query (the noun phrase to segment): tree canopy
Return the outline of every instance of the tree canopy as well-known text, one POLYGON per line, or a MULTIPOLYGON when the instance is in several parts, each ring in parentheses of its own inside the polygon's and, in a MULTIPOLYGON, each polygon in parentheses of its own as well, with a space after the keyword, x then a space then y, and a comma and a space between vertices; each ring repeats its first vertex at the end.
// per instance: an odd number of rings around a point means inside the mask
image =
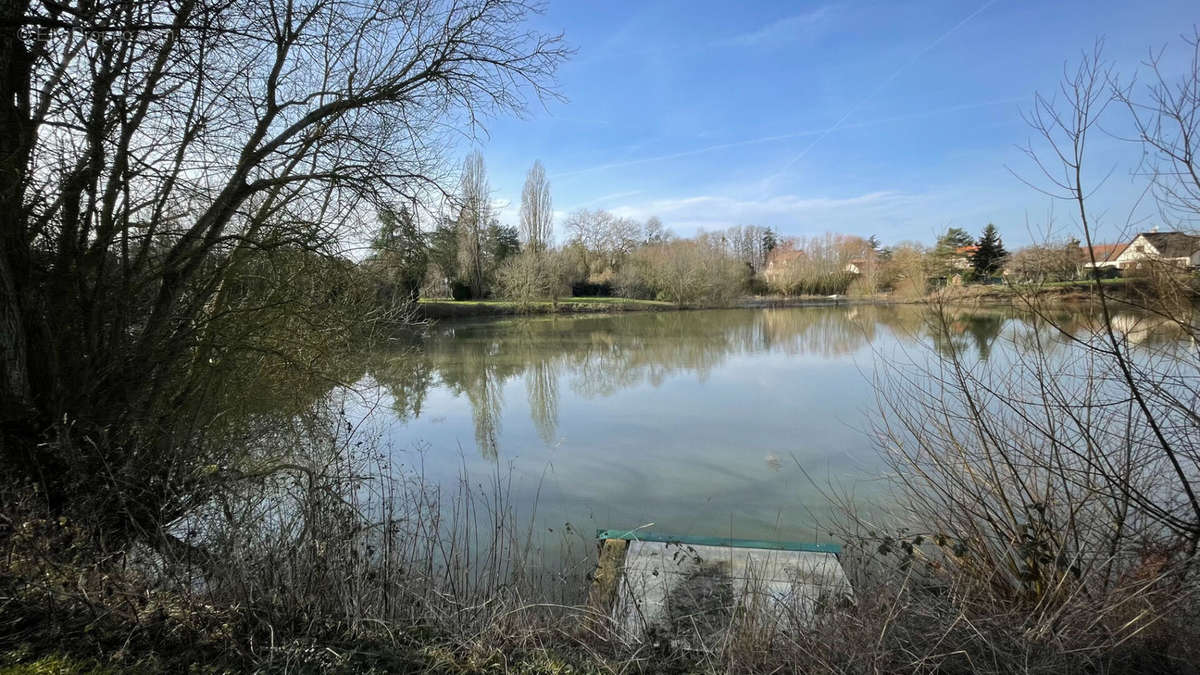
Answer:
MULTIPOLYGON (((447 193, 443 141, 496 115, 521 112, 529 100, 554 98, 554 72, 567 53, 559 37, 528 28, 529 5, 519 0, 275 3, 154 0, 69 6, 47 0, 17 0, 0 6, 0 355, 0 462, 19 479, 35 481, 52 508, 100 515, 122 533, 153 533, 227 478, 234 464, 227 448, 198 441, 216 415, 212 391, 239 355, 266 355, 306 370, 323 350, 305 344, 297 322, 288 340, 268 348, 256 336, 277 330, 299 298, 328 305, 351 302, 356 281, 340 255, 345 235, 382 206, 447 193), (274 279, 307 279, 295 269, 320 269, 329 283, 319 294, 299 294, 308 284, 283 284, 269 300, 248 295, 266 256, 284 267, 267 267, 274 279)), ((356 314, 305 313, 307 321, 356 314)), ((315 330, 320 339, 347 334, 340 330, 315 330)))

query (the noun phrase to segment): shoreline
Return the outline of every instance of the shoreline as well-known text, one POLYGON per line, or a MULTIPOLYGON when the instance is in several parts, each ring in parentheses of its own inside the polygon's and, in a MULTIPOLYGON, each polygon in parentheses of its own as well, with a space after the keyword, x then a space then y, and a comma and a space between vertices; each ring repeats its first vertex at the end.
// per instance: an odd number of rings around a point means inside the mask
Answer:
MULTIPOLYGON (((903 298, 885 294, 855 297, 847 296, 745 296, 728 305, 678 305, 662 301, 609 297, 572 297, 556 302, 538 301, 522 305, 514 301, 494 300, 457 301, 446 299, 422 299, 418 306, 422 318, 432 320, 546 315, 603 314, 634 312, 655 312, 715 309, 769 309, 803 307, 831 307, 857 305, 925 305, 941 304, 975 306, 996 306, 1011 305, 1033 298, 1051 300, 1056 303, 1071 304, 1092 302, 1096 296, 1090 281, 1050 286, 1018 287, 1003 285, 981 285, 943 288, 919 298, 903 298)), ((1111 284, 1112 296, 1122 299, 1138 288, 1132 283, 1126 282, 1111 284)))

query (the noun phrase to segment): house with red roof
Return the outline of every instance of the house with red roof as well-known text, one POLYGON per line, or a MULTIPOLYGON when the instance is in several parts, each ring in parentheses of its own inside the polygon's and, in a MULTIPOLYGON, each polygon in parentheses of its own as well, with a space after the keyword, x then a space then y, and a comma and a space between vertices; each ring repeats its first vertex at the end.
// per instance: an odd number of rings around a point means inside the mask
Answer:
POLYGON ((1174 265, 1183 268, 1193 268, 1200 267, 1200 236, 1175 231, 1167 232, 1150 231, 1138 234, 1114 259, 1116 266, 1123 270, 1136 268, 1149 261, 1174 265))
POLYGON ((1094 244, 1089 251, 1087 246, 1080 246, 1080 257, 1083 269, 1102 268, 1116 268, 1118 258, 1128 245, 1128 243, 1120 243, 1116 244, 1094 244))

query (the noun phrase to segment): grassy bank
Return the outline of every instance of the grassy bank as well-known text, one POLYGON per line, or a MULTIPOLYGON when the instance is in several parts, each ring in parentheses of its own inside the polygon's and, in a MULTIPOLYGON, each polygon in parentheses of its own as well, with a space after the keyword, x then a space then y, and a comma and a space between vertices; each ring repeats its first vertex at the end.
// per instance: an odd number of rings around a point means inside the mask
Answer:
POLYGON ((449 319, 474 317, 564 314, 673 311, 682 310, 744 308, 751 309, 840 305, 869 303, 888 304, 896 301, 885 295, 861 298, 818 296, 749 296, 738 299, 727 305, 678 305, 664 301, 610 297, 574 297, 559 300, 557 305, 546 300, 523 304, 515 302, 500 300, 455 301, 447 299, 421 299, 419 306, 423 317, 429 319, 449 319))
MULTIPOLYGON (((947 286, 920 297, 908 297, 887 293, 863 296, 748 296, 737 299, 730 307, 751 309, 862 304, 923 304, 1004 305, 1034 299, 1065 304, 1087 302, 1095 298, 1094 282, 1086 280, 1037 284, 1004 284, 947 286)), ((445 319, 498 316, 661 311, 716 308, 705 306, 679 306, 670 302, 614 297, 570 297, 557 302, 543 301, 524 303, 502 300, 479 300, 457 301, 441 298, 420 300, 420 310, 423 317, 429 319, 445 319)), ((1115 299, 1139 300, 1151 289, 1142 279, 1115 278, 1100 281, 1115 299)))
POLYGON ((419 306, 423 317, 430 319, 442 319, 487 316, 506 316, 527 314, 582 313, 597 313, 639 311, 666 311, 678 309, 676 305, 668 302, 610 297, 574 297, 561 299, 556 303, 541 301, 523 303, 501 300, 479 300, 455 301, 448 299, 422 299, 419 306))
MULTIPOLYGON (((1035 284, 991 284, 947 286, 936 290, 916 302, 962 304, 1007 304, 1034 299, 1045 301, 1068 303, 1088 302, 1096 298, 1095 282, 1091 280, 1063 281, 1035 284)), ((1142 280, 1122 278, 1100 280, 1108 296, 1118 299, 1134 298, 1151 290, 1150 285, 1142 280)))

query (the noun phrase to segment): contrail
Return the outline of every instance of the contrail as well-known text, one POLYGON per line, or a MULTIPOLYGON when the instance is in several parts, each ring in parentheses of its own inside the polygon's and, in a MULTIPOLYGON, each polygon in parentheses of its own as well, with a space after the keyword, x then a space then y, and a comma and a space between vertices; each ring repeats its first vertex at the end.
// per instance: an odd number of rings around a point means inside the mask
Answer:
POLYGON ((616 199, 620 199, 640 194, 644 192, 643 190, 631 190, 604 195, 576 204, 575 207, 580 208, 602 202, 616 199))
POLYGON ((961 104, 902 115, 831 127, 824 129, 810 130, 723 143, 685 151, 604 164, 561 172, 549 177, 553 180, 588 173, 692 156, 721 150, 818 135, 826 135, 838 129, 854 129, 875 126, 900 121, 924 118, 946 113, 1023 101, 1026 97, 1012 97, 1001 99, 972 103, 961 104))
POLYGON ((647 163, 674 159, 696 155, 719 150, 775 141, 791 139, 821 133, 817 131, 806 131, 787 134, 730 142, 674 153, 605 164, 563 172, 550 176, 551 179, 563 178, 580 174, 616 168, 620 168, 647 163))
POLYGON ((869 95, 861 100, 841 117, 835 124, 824 131, 797 155, 793 158, 778 171, 768 177, 767 182, 773 181, 802 159, 819 143, 832 132, 840 129, 847 119, 860 110, 864 104, 873 99, 888 85, 930 51, 966 24, 999 0, 989 0, 937 38, 924 48, 916 53, 910 60, 898 68, 875 87, 869 95))

